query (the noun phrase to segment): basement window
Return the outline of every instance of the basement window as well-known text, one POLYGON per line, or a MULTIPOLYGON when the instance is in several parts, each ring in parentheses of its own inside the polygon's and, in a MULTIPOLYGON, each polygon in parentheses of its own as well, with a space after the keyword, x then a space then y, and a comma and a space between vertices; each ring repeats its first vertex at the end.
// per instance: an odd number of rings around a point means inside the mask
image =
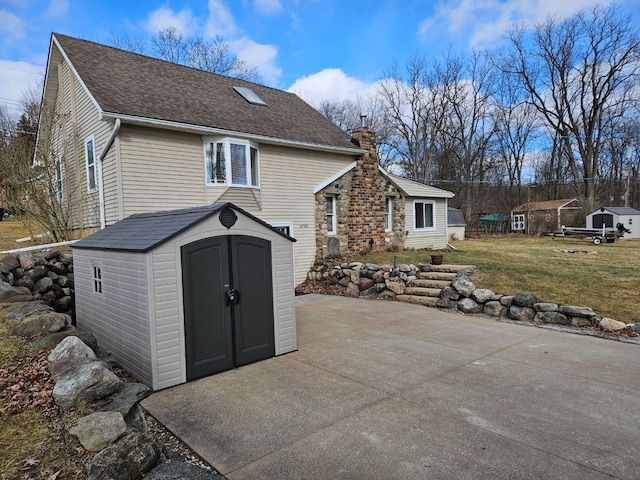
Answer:
POLYGON ((265 101, 261 99, 261 97, 248 87, 237 87, 233 86, 234 90, 238 93, 248 102, 253 105, 265 106, 267 105, 265 101))

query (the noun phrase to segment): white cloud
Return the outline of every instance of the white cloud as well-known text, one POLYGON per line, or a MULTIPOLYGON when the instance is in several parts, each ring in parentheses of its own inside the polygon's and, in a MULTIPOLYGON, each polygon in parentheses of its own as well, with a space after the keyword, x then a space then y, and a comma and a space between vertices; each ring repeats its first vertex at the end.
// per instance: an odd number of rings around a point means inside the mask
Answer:
POLYGON ((0 34, 13 41, 22 39, 26 37, 26 29, 27 25, 24 21, 14 14, 4 9, 0 9, 0 34))
POLYGON ((221 0, 209 0, 209 16, 205 28, 205 35, 210 38, 218 36, 222 37, 233 34, 236 30, 235 22, 231 13, 227 7, 223 4, 221 0))
POLYGON ((32 88, 37 88, 44 75, 44 68, 35 66, 30 63, 18 61, 0 60, 0 85, 2 85, 2 90, 0 94, 0 103, 4 104, 10 111, 13 114, 19 115, 22 109, 20 105, 20 100, 24 92, 32 88))
POLYGON ((51 0, 51 1, 47 10, 47 16, 53 18, 60 18, 64 16, 68 12, 69 4, 69 0, 51 0))
POLYGON ((147 20, 143 22, 143 26, 150 34, 154 34, 161 30, 172 27, 176 28, 179 32, 186 36, 190 35, 196 29, 196 23, 191 10, 187 8, 176 12, 169 8, 163 6, 149 13, 147 20))
POLYGON ((333 102, 360 97, 366 97, 370 95, 375 91, 376 83, 368 83, 347 75, 340 69, 334 68, 332 69, 325 69, 317 73, 297 79, 291 86, 288 91, 296 94, 308 103, 314 106, 318 106, 324 101, 329 101, 333 102))
MULTIPOLYGON (((574 0, 570 2, 557 0, 459 0, 456 2, 440 3, 436 8, 435 14, 421 22, 419 26, 419 32, 424 35, 429 34, 437 37, 444 29, 452 37, 462 33, 470 32, 470 46, 477 47, 498 40, 511 25, 522 22, 531 23, 539 23, 549 16, 566 17, 586 8, 590 8, 604 1, 598 0, 574 0)), ((611 3, 611 0, 605 0, 605 3, 611 3)))
POLYGON ((266 15, 276 15, 280 13, 283 9, 282 4, 280 0, 254 0, 254 5, 258 13, 266 15))
POLYGON ((276 61, 278 53, 277 48, 271 45, 259 44, 248 38, 241 39, 228 42, 230 49, 237 55, 239 59, 256 68, 266 84, 271 85, 276 85, 282 73, 282 69, 276 65, 276 61))

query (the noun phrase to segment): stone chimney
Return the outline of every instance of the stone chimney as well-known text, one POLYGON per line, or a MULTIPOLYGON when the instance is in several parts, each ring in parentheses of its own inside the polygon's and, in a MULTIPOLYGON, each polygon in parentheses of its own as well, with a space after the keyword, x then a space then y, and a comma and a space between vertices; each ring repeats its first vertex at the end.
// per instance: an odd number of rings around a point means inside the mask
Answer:
POLYGON ((365 151, 361 156, 357 157, 351 184, 351 195, 348 218, 349 235, 348 240, 348 249, 352 252, 375 250, 385 247, 385 235, 384 220, 385 202, 384 183, 379 171, 379 167, 375 137, 375 133, 365 126, 363 117, 363 126, 355 130, 352 134, 352 141, 365 151))

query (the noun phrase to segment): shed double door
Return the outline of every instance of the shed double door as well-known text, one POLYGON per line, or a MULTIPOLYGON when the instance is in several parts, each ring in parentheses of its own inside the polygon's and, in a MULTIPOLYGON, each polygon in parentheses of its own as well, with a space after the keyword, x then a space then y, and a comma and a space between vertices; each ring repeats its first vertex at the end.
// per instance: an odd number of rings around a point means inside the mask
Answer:
POLYGON ((197 241, 181 247, 185 325, 186 357, 187 380, 191 380, 275 356, 271 252, 269 241, 249 236, 218 236, 197 241))

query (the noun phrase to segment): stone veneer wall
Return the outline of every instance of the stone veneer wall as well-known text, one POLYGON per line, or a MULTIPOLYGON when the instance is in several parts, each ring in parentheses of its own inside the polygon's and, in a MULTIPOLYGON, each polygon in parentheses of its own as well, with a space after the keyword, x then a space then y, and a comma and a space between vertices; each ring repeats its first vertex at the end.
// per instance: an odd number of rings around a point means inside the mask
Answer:
POLYGON ((356 167, 317 193, 315 198, 316 210, 316 254, 317 258, 334 257, 354 253, 385 250, 391 247, 402 248, 405 236, 405 201, 399 190, 380 173, 375 142, 375 135, 370 129, 360 128, 353 132, 353 138, 362 149, 367 151, 356 159, 356 167), (336 197, 337 232, 332 235, 327 235, 326 208, 326 196, 336 197), (385 207, 387 198, 393 198, 392 231, 385 231, 385 207))

